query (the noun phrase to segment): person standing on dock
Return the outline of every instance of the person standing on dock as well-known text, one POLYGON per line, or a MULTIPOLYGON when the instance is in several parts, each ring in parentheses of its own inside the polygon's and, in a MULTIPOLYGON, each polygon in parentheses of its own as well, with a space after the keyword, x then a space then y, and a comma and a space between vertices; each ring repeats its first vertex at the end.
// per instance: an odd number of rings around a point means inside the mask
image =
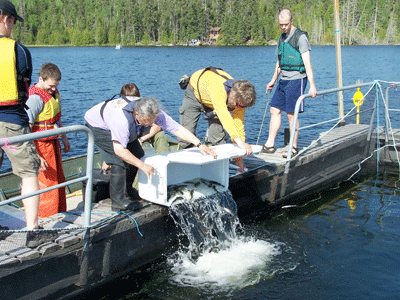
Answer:
MULTIPOLYGON (((14 5, 9 0, 0 0, 0 63, 1 67, 0 76, 0 138, 7 142, 7 138, 30 133, 29 121, 28 116, 24 108, 28 95, 28 88, 31 82, 32 68, 32 62, 31 55, 28 49, 21 44, 16 42, 10 38, 13 28, 17 21, 24 22, 23 18, 18 15, 14 5)), ((46 169, 45 161, 38 155, 34 144, 31 140, 20 144, 7 146, 7 143, 2 148, 11 162, 13 173, 22 179, 21 196, 39 190, 38 174, 39 168, 42 170, 46 169)), ((41 231, 38 224, 39 195, 26 198, 22 200, 25 208, 26 223, 26 227, 29 231, 26 238, 26 247, 35 247, 45 242, 53 241, 57 238, 57 233, 49 231, 41 231)), ((5 227, 1 227, 0 230, 8 229, 5 227)))
MULTIPOLYGON (((244 119, 246 108, 255 105, 256 99, 256 94, 254 86, 248 80, 234 80, 231 75, 220 69, 209 67, 197 71, 191 75, 187 86, 184 86, 185 92, 181 107, 179 108, 180 118, 180 124, 194 134, 196 134, 197 124, 201 114, 205 114, 204 118, 208 121, 207 142, 213 145, 225 144, 227 139, 226 131, 230 135, 232 142, 236 143, 240 148, 245 150, 245 155, 249 155, 253 152, 251 146, 245 142, 244 119)), ((241 157, 235 161, 243 172, 245 166, 241 157)), ((193 145, 179 139, 179 143, 182 148, 187 148, 193 145)))
MULTIPOLYGON (((29 89, 29 97, 26 104, 29 109, 27 111, 32 132, 44 131, 62 127, 61 116, 61 102, 60 95, 57 88, 61 79, 61 73, 57 65, 50 63, 44 63, 39 72, 39 81, 29 89)), ((62 166, 62 161, 61 148, 58 136, 53 136, 34 141, 39 155, 45 159, 48 165, 47 169, 39 172, 39 184, 41 189, 47 188, 65 182, 65 178, 62 166)), ((48 217, 57 213, 66 211, 66 198, 65 187, 63 187, 40 194, 39 217, 48 217)), ((72 148, 65 134, 60 137, 64 146, 63 150, 67 154, 72 148)))
POLYGON ((160 109, 157 101, 150 97, 145 97, 134 101, 127 101, 122 98, 102 102, 89 109, 85 114, 85 125, 92 130, 94 134, 95 144, 99 150, 103 160, 107 165, 111 165, 110 184, 110 194, 112 209, 114 211, 134 210, 141 207, 138 192, 132 185, 138 169, 142 170, 149 178, 155 172, 154 167, 141 161, 140 158, 145 155, 138 138, 143 127, 148 127, 153 124, 157 124, 165 131, 172 133, 178 137, 196 145, 204 155, 208 154, 216 158, 216 153, 210 148, 202 143, 196 136, 173 120, 170 116, 160 109))
MULTIPOLYGON (((293 26, 292 12, 288 9, 283 9, 279 15, 279 23, 282 33, 278 41, 277 50, 278 58, 273 76, 271 80, 267 85, 267 92, 272 90, 280 74, 281 76, 277 88, 271 100, 271 107, 270 111, 271 115, 268 139, 262 148, 261 153, 275 153, 275 140, 281 124, 281 112, 286 111, 290 128, 292 128, 295 106, 298 98, 303 95, 307 84, 307 78, 310 83, 309 93, 315 98, 317 94, 310 57, 311 47, 308 40, 308 34, 293 26)), ((296 155, 298 151, 297 144, 298 132, 296 132, 292 151, 292 155, 296 155)), ((299 111, 304 112, 303 103, 299 111)), ((287 153, 283 153, 283 157, 287 157, 287 153)), ((295 128, 299 127, 298 120, 295 128)))

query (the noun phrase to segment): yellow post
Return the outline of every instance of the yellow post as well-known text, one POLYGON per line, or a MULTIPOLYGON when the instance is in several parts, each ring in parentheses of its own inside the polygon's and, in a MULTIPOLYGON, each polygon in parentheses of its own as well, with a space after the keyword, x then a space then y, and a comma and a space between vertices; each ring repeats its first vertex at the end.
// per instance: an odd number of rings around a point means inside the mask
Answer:
POLYGON ((357 88, 357 90, 353 97, 353 102, 357 107, 356 124, 359 124, 359 113, 360 107, 363 103, 364 99, 364 97, 361 91, 360 92, 360 88, 357 88))

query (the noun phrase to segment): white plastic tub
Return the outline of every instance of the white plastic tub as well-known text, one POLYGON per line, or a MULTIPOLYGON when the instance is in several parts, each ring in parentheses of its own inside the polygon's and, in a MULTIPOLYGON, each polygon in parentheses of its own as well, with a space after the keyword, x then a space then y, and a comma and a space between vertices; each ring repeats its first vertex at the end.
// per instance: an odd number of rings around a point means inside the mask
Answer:
MULTIPOLYGON (((170 206, 167 197, 167 186, 177 184, 197 178, 202 178, 208 180, 214 181, 222 185, 227 189, 229 184, 229 160, 233 158, 239 157, 244 155, 244 150, 233 144, 227 144, 212 147, 217 154, 217 158, 213 159, 210 155, 204 155, 196 148, 195 148, 141 158, 146 163, 155 167, 155 175, 151 176, 150 181, 143 172, 139 170, 139 194, 142 199, 162 205, 166 206, 170 206)), ((259 152, 262 146, 253 146, 253 152, 259 152)))

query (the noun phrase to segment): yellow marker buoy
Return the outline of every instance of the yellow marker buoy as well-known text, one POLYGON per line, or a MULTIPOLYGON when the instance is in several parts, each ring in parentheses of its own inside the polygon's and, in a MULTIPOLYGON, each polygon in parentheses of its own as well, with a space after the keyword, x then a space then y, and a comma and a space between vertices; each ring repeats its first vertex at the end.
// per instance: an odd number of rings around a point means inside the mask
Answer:
POLYGON ((354 105, 358 106, 357 107, 357 113, 356 120, 356 124, 359 124, 359 113, 360 107, 363 103, 364 99, 364 97, 361 91, 360 92, 360 88, 357 88, 357 92, 354 94, 353 99, 354 105))

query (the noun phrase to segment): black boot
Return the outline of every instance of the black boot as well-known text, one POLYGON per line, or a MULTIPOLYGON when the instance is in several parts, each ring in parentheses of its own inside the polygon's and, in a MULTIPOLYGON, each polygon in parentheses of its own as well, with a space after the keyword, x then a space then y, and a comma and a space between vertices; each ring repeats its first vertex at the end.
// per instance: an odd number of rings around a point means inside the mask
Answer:
POLYGON ((110 194, 112 211, 120 211, 131 210, 135 209, 135 204, 132 200, 126 197, 126 168, 116 165, 111 165, 110 184, 110 194))
POLYGON ((133 187, 133 183, 135 179, 138 169, 137 167, 130 165, 128 165, 126 171, 126 193, 128 196, 129 197, 133 199, 138 200, 140 199, 140 197, 137 189, 133 187))
POLYGON ((143 207, 143 203, 140 201, 140 197, 137 189, 133 187, 133 183, 137 174, 138 170, 138 168, 132 165, 128 165, 126 171, 126 198, 133 200, 133 207, 130 209, 134 210, 141 209, 139 208, 143 207))

